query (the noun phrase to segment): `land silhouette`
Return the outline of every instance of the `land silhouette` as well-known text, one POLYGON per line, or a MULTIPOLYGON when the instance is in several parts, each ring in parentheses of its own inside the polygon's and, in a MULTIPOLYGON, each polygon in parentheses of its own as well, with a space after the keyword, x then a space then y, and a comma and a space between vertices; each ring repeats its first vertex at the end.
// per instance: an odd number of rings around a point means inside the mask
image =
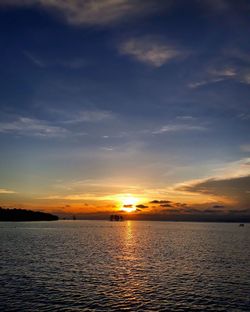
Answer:
POLYGON ((46 213, 38 211, 34 211, 30 210, 13 208, 14 209, 4 208, 0 207, 0 221, 16 221, 14 222, 23 221, 55 221, 59 219, 58 216, 50 214, 51 213, 46 213))

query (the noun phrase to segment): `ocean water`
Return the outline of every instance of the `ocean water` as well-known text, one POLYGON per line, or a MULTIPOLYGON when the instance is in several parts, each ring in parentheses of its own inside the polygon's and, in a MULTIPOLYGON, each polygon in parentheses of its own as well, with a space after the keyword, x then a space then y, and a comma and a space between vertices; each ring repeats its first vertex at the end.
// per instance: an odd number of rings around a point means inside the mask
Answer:
POLYGON ((0 311, 151 311, 250 311, 250 223, 241 228, 236 224, 209 223, 157 222, 127 221, 118 223, 105 221, 57 221, 59 222, 0 223, 0 239, 1 245, 0 270, 0 311))

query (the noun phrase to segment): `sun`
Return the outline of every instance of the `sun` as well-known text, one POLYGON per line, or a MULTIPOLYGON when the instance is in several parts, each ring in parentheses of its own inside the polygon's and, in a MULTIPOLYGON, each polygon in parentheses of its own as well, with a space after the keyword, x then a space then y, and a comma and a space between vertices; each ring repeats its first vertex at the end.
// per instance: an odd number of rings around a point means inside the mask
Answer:
POLYGON ((136 211, 136 204, 138 203, 139 199, 135 197, 131 196, 123 196, 125 197, 121 197, 120 200, 122 206, 121 210, 125 212, 130 213, 136 211))

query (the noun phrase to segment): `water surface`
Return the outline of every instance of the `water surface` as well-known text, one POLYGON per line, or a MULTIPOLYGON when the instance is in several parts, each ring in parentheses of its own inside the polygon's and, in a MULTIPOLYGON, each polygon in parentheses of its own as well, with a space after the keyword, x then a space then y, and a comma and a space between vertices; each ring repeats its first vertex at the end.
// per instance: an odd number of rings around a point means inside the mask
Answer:
POLYGON ((1 256, 0 261, 0 293, 1 311, 147 311, 250 311, 250 225, 241 228, 236 224, 168 222, 144 222, 128 221, 117 223, 105 221, 57 221, 59 222, 0 223, 1 256))

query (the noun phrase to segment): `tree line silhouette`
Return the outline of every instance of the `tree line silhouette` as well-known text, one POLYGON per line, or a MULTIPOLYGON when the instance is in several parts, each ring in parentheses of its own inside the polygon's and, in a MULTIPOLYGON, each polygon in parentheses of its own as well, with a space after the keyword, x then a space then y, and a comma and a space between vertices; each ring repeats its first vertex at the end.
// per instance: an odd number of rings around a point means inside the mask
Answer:
POLYGON ((14 209, 4 208, 0 207, 0 221, 54 221, 59 219, 58 216, 48 213, 46 213, 38 211, 34 211, 30 210, 13 208, 14 209))

